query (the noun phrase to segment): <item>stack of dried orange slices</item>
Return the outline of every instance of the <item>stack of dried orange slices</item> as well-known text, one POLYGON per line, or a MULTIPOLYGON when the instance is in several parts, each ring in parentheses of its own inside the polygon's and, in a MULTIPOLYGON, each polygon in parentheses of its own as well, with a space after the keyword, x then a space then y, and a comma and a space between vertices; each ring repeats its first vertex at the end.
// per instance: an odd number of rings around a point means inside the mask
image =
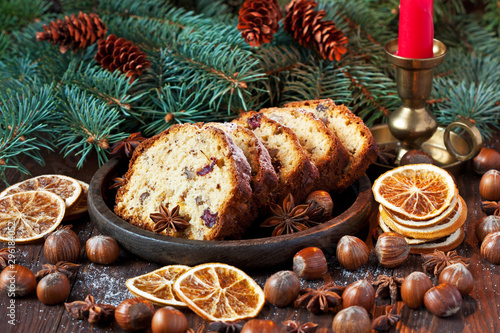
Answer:
POLYGON ((380 203, 378 221, 380 228, 385 232, 393 231, 404 236, 410 246, 410 253, 427 253, 436 250, 448 251, 458 246, 464 239, 465 235, 462 227, 466 219, 467 213, 467 207, 465 202, 460 196, 457 188, 452 177, 446 170, 430 164, 414 164, 396 168, 383 174, 376 179, 373 185, 373 191, 375 200, 380 203))
POLYGON ((0 241, 5 242, 13 241, 19 243, 31 242, 41 238, 56 229, 61 221, 78 217, 85 213, 87 209, 86 200, 88 185, 73 178, 61 175, 44 175, 31 178, 11 186, 0 193, 0 241))

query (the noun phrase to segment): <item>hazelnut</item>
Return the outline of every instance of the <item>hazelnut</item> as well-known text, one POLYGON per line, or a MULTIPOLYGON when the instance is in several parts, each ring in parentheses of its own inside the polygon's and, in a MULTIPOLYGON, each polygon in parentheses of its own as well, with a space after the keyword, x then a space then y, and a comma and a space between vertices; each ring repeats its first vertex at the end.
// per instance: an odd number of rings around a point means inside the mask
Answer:
POLYGON ((410 150, 403 155, 400 160, 400 166, 402 166, 412 164, 419 164, 424 163, 431 164, 435 165, 435 161, 432 156, 425 152, 421 150, 413 149, 415 150, 410 150))
POLYGON ((477 156, 473 160, 473 167, 475 171, 479 174, 484 174, 487 170, 493 169, 500 170, 500 153, 494 149, 483 147, 477 156))
POLYGON ((324 254, 322 250, 316 247, 309 247, 303 249, 295 254, 293 261, 293 271, 300 277, 309 280, 322 278, 324 274, 326 274, 328 270, 327 262, 324 254))
POLYGON ((320 218, 330 216, 332 215, 333 208, 334 206, 333 201, 329 193, 325 191, 319 190, 310 193, 305 200, 305 204, 311 203, 314 210, 318 210, 318 213, 314 214, 313 218, 320 218))
POLYGON ((343 308, 347 308, 351 306, 360 306, 364 308, 370 313, 375 303, 375 291, 373 287, 367 280, 363 279, 348 285, 342 294, 342 300, 343 308))
POLYGON ((371 321, 367 311, 363 307, 357 306, 351 306, 338 312, 335 316, 332 323, 332 327, 333 333, 371 333, 371 321))
POLYGON ((462 297, 460 293, 456 287, 448 283, 444 283, 430 289, 425 293, 424 300, 425 307, 432 313, 437 316, 442 317, 447 317, 452 315, 456 313, 460 310, 462 302, 462 297))
POLYGON ((21 297, 25 296, 29 294, 35 290, 37 284, 35 276, 33 272, 29 269, 23 266, 15 264, 6 266, 0 275, 0 290, 2 290, 6 293, 8 297, 21 297))
POLYGON ((481 245, 480 251, 483 258, 490 262, 494 264, 500 264, 500 232, 494 232, 487 235, 484 239, 481 245))
POLYGON ((338 242, 336 252, 337 258, 343 267, 349 270, 354 270, 364 265, 368 262, 369 256, 369 250, 367 246, 363 241, 356 237, 347 235, 341 238, 338 242))
POLYGON ((253 319, 246 322, 241 331, 241 333, 280 333, 280 330, 277 324, 270 320, 265 320, 253 319))
POLYGON ((188 328, 187 318, 185 316, 182 312, 172 307, 164 307, 157 310, 152 318, 151 327, 153 333, 184 333, 188 328))
POLYGON ((127 299, 119 304, 115 311, 115 319, 118 324, 122 329, 127 330, 138 330, 145 329, 150 327, 153 316, 155 312, 154 306, 148 301, 144 299, 136 298, 127 299))
POLYGON ((440 274, 439 279, 439 283, 449 283, 455 286, 459 291, 462 297, 468 295, 472 290, 474 286, 474 281, 473 277, 471 273, 464 265, 460 263, 456 263, 445 268, 440 274))
POLYGON ((92 262, 100 264, 110 264, 116 261, 120 253, 120 249, 118 244, 116 240, 109 236, 99 235, 88 239, 85 247, 87 256, 92 262))
POLYGON ((44 253, 49 263, 54 264, 60 261, 75 262, 79 258, 81 249, 81 244, 77 234, 71 230, 72 225, 66 225, 68 226, 61 227, 49 235, 45 241, 44 246, 44 253))
POLYGON ((500 216, 494 215, 490 215, 480 219, 477 223, 475 229, 477 238, 482 242, 486 236, 488 234, 494 232, 500 231, 500 216))
POLYGON ((36 293, 39 300, 43 303, 47 305, 53 305, 58 304, 64 302, 70 293, 70 283, 66 275, 59 272, 55 272, 50 274, 43 277, 38 283, 36 289, 36 293))
POLYGON ((500 171, 493 169, 486 172, 482 177, 480 181, 479 190, 481 196, 487 200, 500 201, 500 171))
POLYGON ((421 272, 413 272, 405 278, 401 286, 401 296, 403 301, 407 306, 411 308, 416 309, 424 305, 424 295, 429 289, 433 287, 432 281, 425 273, 421 272))
POLYGON ((410 252, 410 248, 403 236, 399 234, 392 232, 387 232, 381 234, 378 238, 375 247, 375 254, 379 262, 383 267, 390 268, 394 268, 400 266, 404 262, 405 262, 410 252))
POLYGON ((294 301, 298 297, 300 289, 300 282, 299 278, 295 272, 289 271, 279 271, 268 278, 265 284, 264 289, 264 294, 267 301, 272 304, 279 307, 285 307, 294 301))

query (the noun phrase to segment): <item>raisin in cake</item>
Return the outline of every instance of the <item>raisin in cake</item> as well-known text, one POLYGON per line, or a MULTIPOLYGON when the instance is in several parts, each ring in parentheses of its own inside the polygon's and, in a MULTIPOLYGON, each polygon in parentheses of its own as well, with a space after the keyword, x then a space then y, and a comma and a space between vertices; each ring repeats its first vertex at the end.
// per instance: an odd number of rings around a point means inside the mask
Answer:
POLYGON ((270 154, 273 166, 278 176, 279 183, 271 197, 272 201, 281 203, 286 196, 290 193, 294 196, 296 202, 302 202, 313 188, 315 181, 319 176, 318 170, 310 161, 295 134, 291 129, 272 120, 261 113, 253 112, 246 112, 241 114, 239 118, 232 121, 235 123, 253 131, 262 142, 270 154))
POLYGON ((234 142, 243 152, 251 168, 251 176, 252 198, 253 206, 250 212, 255 212, 261 207, 267 204, 269 196, 276 187, 278 183, 278 178, 274 169, 271 163, 271 158, 267 150, 262 143, 253 132, 234 123, 207 123, 206 126, 212 126, 224 130, 231 138, 234 142))
POLYGON ((333 190, 338 190, 342 182, 342 171, 346 166, 349 158, 347 152, 335 134, 332 133, 321 120, 311 113, 297 108, 269 108, 258 111, 264 114, 269 118, 279 123, 288 127, 294 131, 301 145, 304 149, 310 160, 317 168, 319 172, 319 176, 313 189, 319 189, 328 191, 333 190))
POLYGON ((345 189, 365 173, 366 169, 377 159, 377 146, 372 134, 361 118, 357 117, 344 105, 337 105, 329 99, 287 103, 284 107, 299 108, 311 112, 324 122, 331 131, 336 134, 346 149, 349 155, 349 162, 343 173, 343 183, 340 189, 345 189))
POLYGON ((124 183, 117 193, 115 209, 116 214, 135 225, 151 231, 154 225, 149 214, 158 212, 160 205, 166 206, 170 211, 179 204, 179 215, 190 224, 185 230, 174 232, 167 228, 160 233, 172 236, 202 240, 224 239, 224 237, 240 235, 251 218, 248 214, 248 209, 252 192, 250 184, 250 167, 243 153, 225 132, 217 128, 208 126, 200 128, 194 124, 173 125, 167 130, 143 142, 134 152, 129 164, 129 169, 124 178, 124 183))

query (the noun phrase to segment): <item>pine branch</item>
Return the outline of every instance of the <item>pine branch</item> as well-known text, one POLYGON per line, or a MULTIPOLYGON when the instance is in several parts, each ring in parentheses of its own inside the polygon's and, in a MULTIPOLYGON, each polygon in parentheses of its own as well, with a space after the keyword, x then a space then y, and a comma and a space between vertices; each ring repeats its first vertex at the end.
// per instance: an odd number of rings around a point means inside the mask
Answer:
POLYGON ((18 0, 14 1, 4 0, 0 0, 0 30, 11 30, 18 25, 24 25, 40 17, 47 11, 50 6, 50 3, 44 0, 18 0))
POLYGON ((60 119, 56 125, 56 128, 61 138, 57 141, 62 153, 66 156, 73 153, 77 156, 80 155, 80 159, 77 165, 79 169, 83 164, 90 151, 97 151, 98 161, 101 166, 108 158, 108 149, 114 143, 126 137, 127 134, 119 132, 119 127, 123 121, 120 117, 120 113, 117 109, 108 107, 106 104, 92 96, 88 96, 86 92, 81 90, 75 86, 65 86, 60 92, 60 103, 57 115, 60 119))
MULTIPOLYGON (((6 53, 7 49, 10 47, 11 43, 9 36, 8 37, 7 33, 0 31, 0 56, 1 58, 2 54, 6 53)), ((1 21, 1 17, 0 19, 1 21)))

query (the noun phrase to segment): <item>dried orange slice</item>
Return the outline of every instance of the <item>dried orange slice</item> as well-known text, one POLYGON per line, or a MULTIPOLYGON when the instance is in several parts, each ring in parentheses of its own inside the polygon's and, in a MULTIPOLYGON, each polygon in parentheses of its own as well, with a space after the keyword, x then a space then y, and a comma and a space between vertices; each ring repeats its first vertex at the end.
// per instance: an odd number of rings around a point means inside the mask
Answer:
POLYGON ((37 177, 31 178, 11 186, 0 193, 0 198, 12 194, 27 191, 33 191, 42 190, 54 193, 60 196, 65 202, 66 207, 69 207, 75 203, 79 198, 82 192, 82 188, 76 179, 67 176, 59 175, 42 175, 37 177))
POLYGON ((0 198, 0 241, 6 242, 11 241, 19 243, 29 242, 41 238, 55 229, 61 222, 65 213, 65 204, 62 198, 55 194, 47 191, 27 191, 14 194, 0 198))
POLYGON ((173 306, 186 306, 186 304, 179 300, 175 295, 173 290, 173 286, 177 278, 192 267, 181 265, 169 265, 146 274, 131 278, 126 281, 126 286, 134 296, 144 298, 160 306, 170 305, 173 306))
POLYGON ((373 191, 375 200, 388 209, 401 214, 413 220, 425 220, 430 219, 440 214, 447 209, 458 190, 450 174, 442 168, 429 164, 413 164, 399 167, 384 173, 376 179, 373 185, 373 191))
POLYGON ((87 213, 88 209, 88 202, 87 200, 89 185, 86 183, 79 180, 78 181, 82 189, 82 192, 79 199, 70 207, 66 211, 63 221, 69 221, 81 218, 87 213))
POLYGON ((205 320, 230 322, 254 317, 259 313, 263 306, 265 301, 264 293, 257 283, 250 277, 242 271, 230 265, 218 263, 207 263, 195 267, 185 273, 178 278, 174 285, 174 289, 177 296, 186 303, 189 308, 205 320))

